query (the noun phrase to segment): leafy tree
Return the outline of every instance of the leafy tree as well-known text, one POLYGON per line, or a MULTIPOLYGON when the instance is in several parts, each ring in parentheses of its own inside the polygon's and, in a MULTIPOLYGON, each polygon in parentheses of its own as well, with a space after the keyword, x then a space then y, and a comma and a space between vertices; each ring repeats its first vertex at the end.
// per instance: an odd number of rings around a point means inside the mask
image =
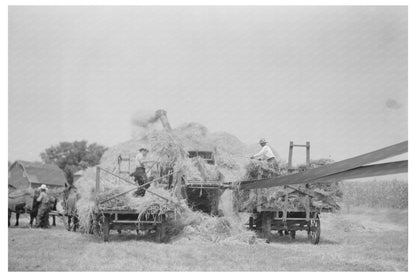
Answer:
POLYGON ((86 169, 87 167, 94 166, 98 164, 103 154, 107 149, 107 148, 103 146, 96 143, 89 144, 85 139, 81 141, 67 142, 60 142, 57 146, 52 146, 44 150, 40 155, 43 162, 48 163, 54 163, 65 172, 68 181, 71 185, 73 182, 73 174, 78 171, 82 169, 86 169))

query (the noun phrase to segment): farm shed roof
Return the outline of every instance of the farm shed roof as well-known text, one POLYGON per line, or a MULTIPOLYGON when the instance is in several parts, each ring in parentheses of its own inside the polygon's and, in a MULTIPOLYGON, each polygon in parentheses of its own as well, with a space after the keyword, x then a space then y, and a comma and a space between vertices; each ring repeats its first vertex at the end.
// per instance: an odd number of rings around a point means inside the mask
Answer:
POLYGON ((64 186, 67 181, 64 172, 57 166, 53 164, 44 164, 40 162, 15 161, 15 163, 22 165, 25 172, 30 183, 45 184, 49 185, 64 186))

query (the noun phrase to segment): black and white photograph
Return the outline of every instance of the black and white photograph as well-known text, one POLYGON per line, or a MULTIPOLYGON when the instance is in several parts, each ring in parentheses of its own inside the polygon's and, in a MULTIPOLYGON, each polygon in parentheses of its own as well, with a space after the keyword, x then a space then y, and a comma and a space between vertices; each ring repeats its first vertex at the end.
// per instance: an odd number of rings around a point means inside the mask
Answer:
POLYGON ((7 5, 6 64, 7 139, 8 163, 8 227, 3 236, 7 241, 7 271, 12 272, 301 272, 409 272, 408 149, 409 6, 405 5, 257 5, 86 5, 82 6, 7 5))

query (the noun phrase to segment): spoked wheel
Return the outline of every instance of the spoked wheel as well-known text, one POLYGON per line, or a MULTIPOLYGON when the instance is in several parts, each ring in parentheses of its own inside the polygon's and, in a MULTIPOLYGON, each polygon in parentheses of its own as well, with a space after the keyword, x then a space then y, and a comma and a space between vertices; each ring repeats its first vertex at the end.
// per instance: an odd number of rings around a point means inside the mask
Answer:
POLYGON ((164 243, 166 240, 166 224, 163 220, 163 222, 157 225, 156 228, 156 236, 155 238, 156 242, 160 243, 164 243))
POLYGON ((144 219, 149 220, 149 218, 155 219, 154 220, 158 219, 162 222, 157 223, 155 227, 155 241, 161 243, 165 242, 167 241, 166 230, 167 221, 164 215, 161 215, 162 207, 158 204, 153 204, 148 207, 142 212, 138 215, 138 219, 144 219))
POLYGON ((314 244, 318 244, 320 239, 320 220, 318 215, 316 215, 316 218, 312 218, 310 224, 309 230, 308 233, 308 237, 311 243, 314 244))
POLYGON ((108 215, 106 215, 104 216, 103 229, 103 238, 105 242, 108 242, 109 238, 110 226, 110 219, 108 215))
POLYGON ((291 240, 295 240, 296 232, 295 230, 291 230, 290 233, 290 238, 291 240))

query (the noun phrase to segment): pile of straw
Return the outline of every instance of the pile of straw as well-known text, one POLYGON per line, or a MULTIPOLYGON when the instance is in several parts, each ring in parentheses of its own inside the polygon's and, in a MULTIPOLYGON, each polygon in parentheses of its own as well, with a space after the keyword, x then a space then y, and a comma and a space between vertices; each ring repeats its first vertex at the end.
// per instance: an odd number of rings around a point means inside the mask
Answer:
POLYGON ((218 243, 219 242, 239 242, 251 244, 255 243, 256 239, 256 234, 252 231, 248 231, 244 226, 243 222, 237 217, 216 217, 208 215, 208 214, 192 210, 186 206, 182 210, 179 219, 175 224, 180 230, 177 234, 175 240, 180 241, 183 239, 203 241, 218 243))
MULTIPOLYGON (((143 119, 138 115, 132 121, 140 132, 136 132, 139 136, 110 148, 104 153, 99 166, 117 174, 118 158, 120 154, 124 157, 130 157, 131 162, 130 173, 135 169, 134 160, 139 148, 145 147, 150 150, 149 159, 157 161, 160 167, 169 168, 175 171, 181 171, 188 180, 204 180, 237 181, 245 179, 246 167, 250 160, 247 157, 254 153, 254 149, 247 146, 234 136, 226 133, 210 133, 206 127, 197 123, 188 123, 168 131, 153 128, 154 118, 143 119), (216 165, 211 165, 201 158, 188 158, 188 151, 213 151, 216 161, 216 165)), ((254 234, 245 230, 241 221, 230 216, 224 217, 212 217, 206 214, 192 210, 188 207, 183 205, 180 209, 176 206, 146 191, 145 196, 136 198, 130 192, 103 204, 101 208, 110 208, 143 210, 155 203, 163 205, 167 209, 175 209, 179 218, 171 229, 173 234, 181 234, 187 237, 193 237, 215 242, 219 241, 234 240, 252 243, 254 234)), ((87 232, 97 226, 92 226, 98 221, 95 203, 95 168, 90 168, 85 173, 75 184, 81 196, 77 204, 80 220, 81 230, 87 232)), ((135 187, 126 182, 120 181, 108 174, 103 173, 101 179, 101 190, 98 196, 98 201, 103 200, 135 187)), ((176 203, 180 202, 173 193, 153 183, 149 190, 154 191, 176 203)), ((132 178, 126 174, 124 178, 132 178)))
POLYGON ((117 159, 120 154, 124 157, 130 157, 131 161, 131 166, 130 170, 134 171, 134 159, 138 152, 138 148, 145 147, 150 150, 149 155, 151 159, 158 161, 164 166, 174 166, 175 169, 183 169, 188 171, 187 177, 191 179, 200 177, 195 166, 190 166, 191 162, 187 157, 187 151, 210 151, 214 153, 217 167, 214 169, 221 173, 224 177, 224 182, 230 182, 242 180, 245 176, 245 167, 250 161, 249 156, 260 149, 259 146, 247 146, 234 136, 230 134, 222 132, 212 133, 203 125, 196 123, 187 123, 168 131, 149 128, 145 130, 140 138, 135 138, 110 148, 105 152, 100 162, 100 166, 114 171, 117 167, 117 159))

